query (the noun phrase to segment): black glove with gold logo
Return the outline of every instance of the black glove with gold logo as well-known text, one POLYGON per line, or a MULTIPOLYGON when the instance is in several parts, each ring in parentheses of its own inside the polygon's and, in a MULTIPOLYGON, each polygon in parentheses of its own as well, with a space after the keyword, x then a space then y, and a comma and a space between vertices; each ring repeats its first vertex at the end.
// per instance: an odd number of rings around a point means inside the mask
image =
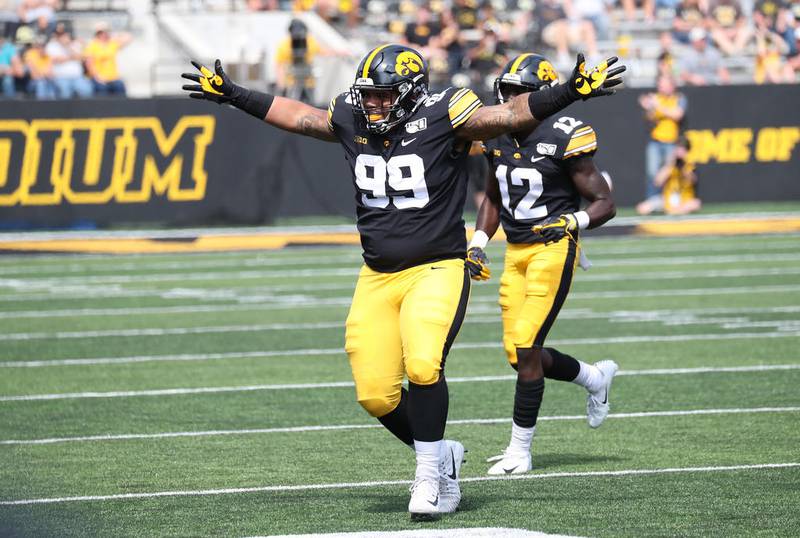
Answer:
POLYGON ((469 272, 471 279, 479 281, 489 280, 491 276, 491 272, 488 266, 488 257, 482 248, 478 247, 472 247, 468 249, 465 261, 465 265, 469 272))
POLYGON ((578 223, 576 217, 572 214, 562 214, 561 216, 548 218, 544 223, 535 225, 530 229, 543 238, 545 245, 562 240, 566 235, 575 242, 575 237, 573 233, 578 227, 578 223))
POLYGON ((230 104, 264 121, 268 111, 274 100, 274 96, 255 91, 239 86, 232 82, 221 66, 221 62, 218 58, 215 62, 214 72, 195 61, 190 62, 200 73, 183 73, 181 77, 196 83, 183 85, 182 89, 188 91, 191 98, 208 100, 220 104, 230 104))
POLYGON ((567 82, 574 97, 584 100, 594 97, 610 95, 615 93, 614 87, 622 83, 622 79, 619 75, 627 69, 624 65, 612 69, 608 69, 619 60, 616 56, 610 57, 593 68, 587 71, 584 54, 578 53, 576 65, 570 78, 567 82))

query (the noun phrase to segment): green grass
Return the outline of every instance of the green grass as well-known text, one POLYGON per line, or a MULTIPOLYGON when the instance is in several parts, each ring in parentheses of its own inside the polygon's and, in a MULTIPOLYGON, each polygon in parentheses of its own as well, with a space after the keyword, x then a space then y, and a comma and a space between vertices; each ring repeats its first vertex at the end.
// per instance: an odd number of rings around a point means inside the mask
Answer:
POLYGON ((612 394, 612 414, 651 413, 640 417, 612 417, 597 431, 569 417, 584 413, 585 391, 573 384, 548 381, 533 450, 535 471, 525 480, 485 481, 486 459, 507 444, 514 380, 482 381, 474 377, 512 374, 499 345, 501 330, 496 301, 503 246, 489 247, 495 279, 473 288, 470 312, 447 362, 451 398, 448 437, 461 439, 470 450, 462 477, 464 497, 460 512, 424 526, 408 521, 406 485, 335 486, 340 483, 410 480, 414 455, 379 427, 356 405, 352 386, 245 390, 236 387, 352 381, 343 347, 343 326, 359 260, 357 248, 293 248, 275 252, 135 256, 0 256, 0 363, 43 361, 38 367, 0 367, 0 501, 67 497, 330 484, 330 488, 60 502, 0 507, 0 536, 239 536, 428 528, 507 527, 585 536, 796 536, 800 534, 800 467, 724 469, 720 467, 799 462, 800 353, 800 275, 797 271, 799 234, 767 236, 675 238, 588 238, 584 245, 596 267, 577 274, 571 295, 548 341, 587 362, 613 356, 630 374, 617 377, 612 394), (107 440, 77 440, 43 444, 8 444, 1 441, 331 425, 350 426, 336 431, 293 431, 107 440), (225 392, 11 401, 10 397, 74 393, 216 388, 233 388, 225 392), (144 362, 63 365, 63 359, 144 358, 144 362), (596 472, 708 468, 668 473, 600 475, 596 472), (710 368, 706 373, 656 375, 653 369, 710 368), (205 327, 229 327, 228 332, 173 333, 205 327), (758 371, 714 371, 720 367, 774 367, 758 371), (299 323, 331 324, 317 329, 291 327, 299 323), (302 349, 331 352, 280 355, 302 349), (243 330, 247 326, 275 325, 279 327, 243 330), (123 332, 161 330, 171 334, 123 332), (223 357, 199 360, 212 352, 223 357))

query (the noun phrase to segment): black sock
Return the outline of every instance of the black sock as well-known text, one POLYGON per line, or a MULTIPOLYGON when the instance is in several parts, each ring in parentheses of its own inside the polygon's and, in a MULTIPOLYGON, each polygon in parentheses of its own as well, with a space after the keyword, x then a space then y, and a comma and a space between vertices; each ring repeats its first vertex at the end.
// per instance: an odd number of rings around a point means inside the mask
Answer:
POLYGON ((432 442, 442 440, 444 436, 444 432, 448 413, 449 399, 447 384, 445 379, 443 375, 437 382, 431 385, 419 385, 409 382, 409 394, 408 413, 413 439, 426 442, 432 442))
POLYGON ((513 416, 513 420, 516 425, 525 428, 530 428, 536 425, 538 415, 542 400, 545 385, 544 378, 528 381, 517 380, 514 404, 513 416))
POLYGON ((575 380, 580 371, 580 364, 576 359, 571 356, 564 354, 553 348, 545 347, 542 352, 549 354, 551 360, 543 360, 544 373, 546 378, 570 382, 575 380))
POLYGON ((401 391, 401 398, 399 403, 395 409, 389 413, 383 416, 378 418, 382 425, 405 444, 413 447, 413 437, 409 420, 408 409, 408 392, 404 387, 401 391))

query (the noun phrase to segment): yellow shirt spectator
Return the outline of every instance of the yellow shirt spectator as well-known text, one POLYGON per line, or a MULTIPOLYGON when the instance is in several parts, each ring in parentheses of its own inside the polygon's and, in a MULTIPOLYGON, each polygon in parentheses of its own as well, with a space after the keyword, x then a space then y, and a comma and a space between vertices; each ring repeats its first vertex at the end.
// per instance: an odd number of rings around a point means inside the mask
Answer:
POLYGON ((685 109, 685 99, 681 94, 665 95, 658 93, 653 96, 655 105, 651 113, 651 119, 654 123, 651 133, 651 138, 657 141, 667 143, 675 143, 679 137, 680 129, 680 123, 670 116, 675 114, 667 114, 666 111, 674 111, 678 108, 682 110, 685 109))
MULTIPOLYGON (((292 63, 293 57, 292 50, 291 37, 287 37, 281 41, 276 51, 276 55, 275 60, 278 64, 286 66, 292 63)), ((307 36, 306 49, 304 60, 304 64, 311 65, 315 57, 320 53, 321 49, 319 44, 311 35, 307 36)))
POLYGON ((678 165, 673 166, 669 174, 663 187, 664 209, 667 214, 680 214, 683 207, 696 198, 695 189, 695 185, 696 177, 694 173, 694 166, 690 163, 684 162, 682 166, 678 165))
POLYGON ((91 62, 93 78, 101 82, 106 82, 120 79, 117 63, 117 54, 121 47, 121 43, 119 41, 112 39, 105 41, 98 39, 94 39, 89 42, 84 50, 84 56, 91 62))
POLYGON ((23 57, 24 64, 31 70, 32 77, 36 79, 50 76, 52 68, 52 59, 45 54, 41 46, 35 46, 26 51, 23 57))

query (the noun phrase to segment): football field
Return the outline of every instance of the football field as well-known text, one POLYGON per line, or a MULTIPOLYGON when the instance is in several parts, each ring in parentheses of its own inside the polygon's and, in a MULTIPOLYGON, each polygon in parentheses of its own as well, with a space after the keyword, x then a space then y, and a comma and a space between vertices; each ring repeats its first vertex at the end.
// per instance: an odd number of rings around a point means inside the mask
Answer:
POLYGON ((411 523, 407 511, 414 456, 357 405, 344 346, 344 323, 360 262, 360 248, 347 246, 204 254, 0 256, 0 536, 247 536, 355 531, 500 527, 575 536, 799 536, 800 527, 800 234, 682 238, 608 237, 586 239, 584 246, 595 267, 577 272, 570 295, 547 343, 587 362, 613 357, 622 368, 611 389, 611 415, 601 429, 591 430, 585 420, 585 391, 576 385, 548 380, 533 449, 534 472, 514 479, 486 476, 486 458, 502 451, 508 441, 515 377, 503 354, 497 297, 503 246, 494 241, 488 249, 494 274, 490 283, 474 285, 467 318, 445 365, 451 396, 447 437, 462 441, 469 451, 462 473, 463 500, 459 512, 432 523, 411 523))

